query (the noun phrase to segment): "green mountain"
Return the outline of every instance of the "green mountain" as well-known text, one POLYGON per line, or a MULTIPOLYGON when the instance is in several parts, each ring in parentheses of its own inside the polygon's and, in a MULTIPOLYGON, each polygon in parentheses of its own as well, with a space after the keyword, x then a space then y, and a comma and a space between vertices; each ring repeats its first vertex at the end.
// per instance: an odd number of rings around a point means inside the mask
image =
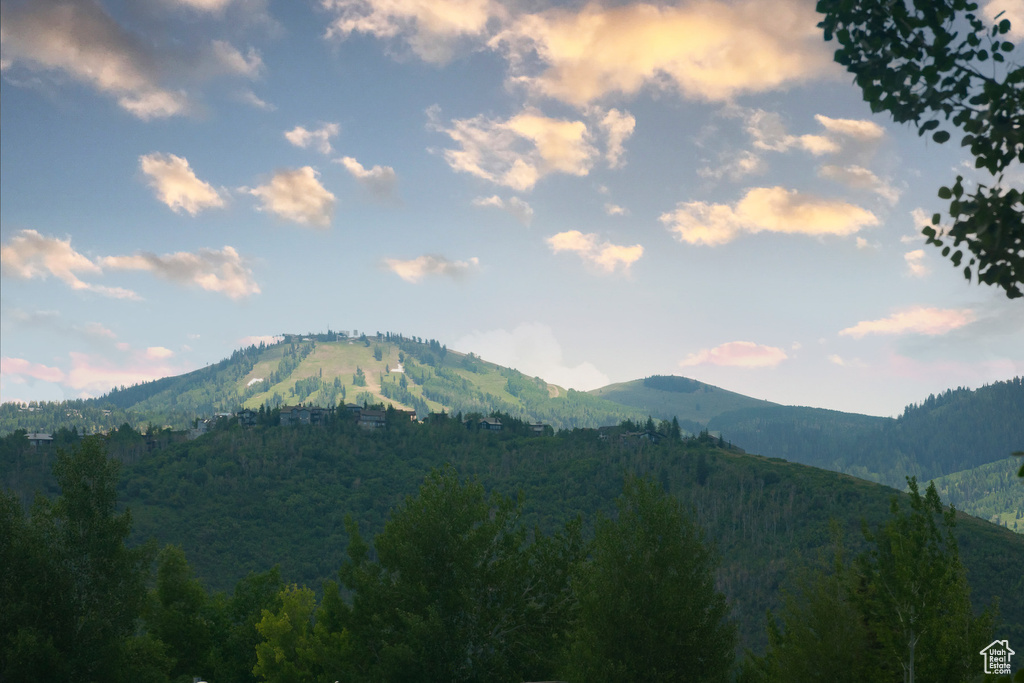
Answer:
POLYGON ((611 424, 647 416, 626 406, 552 384, 468 354, 451 351, 434 340, 418 340, 390 334, 354 339, 332 334, 288 335, 283 342, 240 349, 219 363, 186 374, 116 389, 97 399, 51 403, 0 406, 0 435, 19 430, 53 433, 62 428, 90 433, 129 424, 137 428, 155 425, 181 429, 219 412, 233 412, 243 407, 256 408, 265 404, 272 407, 301 403, 329 408, 344 403, 384 403, 416 411, 421 417, 433 412, 466 413, 499 411, 520 418, 544 422, 556 429, 611 424))
MULTIPOLYGON (((722 558, 716 582, 730 600, 744 646, 759 650, 765 645, 764 610, 779 608, 781 591, 826 551, 830 520, 837 520, 852 551, 862 548, 861 520, 873 526, 885 520, 894 489, 841 474, 730 449, 708 435, 685 439, 666 438, 659 443, 591 429, 565 430, 553 436, 533 436, 527 423, 506 415, 502 432, 470 429, 455 419, 438 419, 419 424, 393 418, 384 430, 364 431, 344 412, 326 425, 241 427, 235 420, 220 420, 214 430, 194 440, 177 442, 177 436, 165 432, 148 438, 126 427, 108 436, 109 450, 123 463, 120 497, 132 511, 135 538, 181 545, 200 578, 213 589, 228 589, 249 572, 280 566, 285 581, 318 587, 340 567, 348 541, 343 519, 351 514, 367 539, 381 530, 390 509, 416 490, 430 470, 450 462, 463 476, 475 476, 488 488, 523 499, 523 523, 549 533, 581 513, 588 534, 598 514, 610 514, 627 472, 651 477, 692 508, 722 558)), ((957 534, 977 609, 998 597, 1003 624, 998 633, 1014 641, 1024 639, 1024 538, 976 518, 960 514, 957 534)), ((0 439, 0 478, 27 502, 33 491, 56 492, 50 475, 53 451, 33 448, 19 434, 0 439)))

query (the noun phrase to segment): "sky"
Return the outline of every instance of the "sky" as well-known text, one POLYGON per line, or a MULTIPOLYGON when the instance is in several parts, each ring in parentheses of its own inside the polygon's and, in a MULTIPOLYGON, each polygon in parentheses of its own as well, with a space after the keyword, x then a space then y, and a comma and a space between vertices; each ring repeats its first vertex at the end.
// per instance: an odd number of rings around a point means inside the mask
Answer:
MULTIPOLYGON (((0 4, 0 243, 0 401, 57 400, 98 396, 110 388, 194 370, 280 333, 389 331, 427 338, 581 391, 656 374, 679 374, 772 402, 891 416, 937 392, 1024 376, 1024 304, 968 281, 918 231, 944 204, 935 193, 959 174, 984 182, 956 141, 941 146, 869 108, 823 38, 812 0, 681 0, 675 3, 458 0, 258 0, 4 1, 0 4)), ((1024 39, 1024 0, 994 0, 981 13, 1011 18, 1014 40, 1024 39)), ((1024 186, 1020 165, 1006 176, 1010 185, 1024 186)))

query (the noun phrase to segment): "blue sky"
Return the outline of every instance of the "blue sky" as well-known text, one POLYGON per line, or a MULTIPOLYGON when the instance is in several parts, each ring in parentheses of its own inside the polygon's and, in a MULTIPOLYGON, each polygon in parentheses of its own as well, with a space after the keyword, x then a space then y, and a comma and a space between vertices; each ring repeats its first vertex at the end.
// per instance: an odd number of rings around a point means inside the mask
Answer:
MULTIPOLYGON (((111 387, 184 372, 221 359, 243 344, 282 333, 326 330, 392 331, 430 338, 565 386, 587 389, 654 374, 679 374, 777 402, 887 415, 946 387, 975 386, 1024 374, 1024 309, 990 288, 970 284, 918 234, 920 218, 944 208, 935 191, 961 173, 973 177, 956 142, 939 146, 869 110, 821 37, 813 0, 682 1, 675 4, 500 2, 489 0, 325 0, 316 3, 243 0, 146 0, 106 2, 2 2, 0 130, 2 263, 2 400, 51 400, 99 395, 111 387)), ((982 13, 1008 12, 1018 41, 1024 24, 1024 0, 995 0, 982 13)), ((1024 174, 1017 166, 1007 180, 1020 187, 1024 174)))

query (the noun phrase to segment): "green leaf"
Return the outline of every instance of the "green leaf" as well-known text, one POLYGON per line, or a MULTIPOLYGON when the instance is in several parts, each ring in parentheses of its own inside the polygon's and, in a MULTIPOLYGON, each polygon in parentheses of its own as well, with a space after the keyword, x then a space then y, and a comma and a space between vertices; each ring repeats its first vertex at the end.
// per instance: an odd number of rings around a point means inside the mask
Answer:
POLYGON ((952 192, 949 187, 942 186, 938 191, 938 196, 940 199, 949 200, 952 196, 952 192))
POLYGON ((946 131, 939 131, 934 133, 932 137, 935 142, 940 144, 948 141, 950 137, 950 133, 946 131))

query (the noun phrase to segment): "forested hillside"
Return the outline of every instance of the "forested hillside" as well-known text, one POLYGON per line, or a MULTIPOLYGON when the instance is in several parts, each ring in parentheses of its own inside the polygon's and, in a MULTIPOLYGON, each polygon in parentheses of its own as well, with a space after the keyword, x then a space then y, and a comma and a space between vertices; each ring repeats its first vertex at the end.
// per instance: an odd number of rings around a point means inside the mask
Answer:
POLYGON ((476 357, 452 351, 436 341, 410 338, 390 333, 348 339, 336 333, 289 336, 286 342, 242 348, 221 362, 187 374, 116 389, 97 399, 18 406, 10 403, 0 406, 0 435, 18 430, 53 433, 62 428, 88 433, 114 428, 126 423, 137 429, 153 425, 182 429, 220 412, 235 412, 241 408, 302 403, 325 407, 347 403, 390 403, 397 408, 414 409, 422 417, 432 412, 502 412, 525 420, 542 421, 556 429, 614 424, 622 420, 647 416, 634 409, 581 392, 567 390, 476 357))
MULTIPOLYGON (((505 432, 476 431, 451 418, 423 424, 394 422, 378 433, 365 432, 344 415, 326 426, 243 428, 225 419, 215 431, 193 441, 175 443, 168 436, 150 451, 143 436, 127 428, 109 436, 111 452, 124 463, 119 497, 132 510, 135 538, 181 545, 200 578, 210 587, 227 590, 248 573, 280 566, 284 581, 318 587, 341 566, 349 538, 343 519, 351 514, 368 537, 382 530, 388 512, 417 488, 430 470, 451 463, 461 475, 478 477, 485 487, 510 496, 523 495, 522 522, 550 534, 580 513, 588 535, 599 513, 610 514, 627 472, 651 477, 692 509, 722 558, 716 581, 731 603, 744 646, 759 650, 765 645, 764 610, 779 607, 780 591, 829 544, 829 520, 838 520, 852 549, 862 546, 861 519, 874 526, 886 517, 893 490, 844 475, 731 450, 710 436, 656 443, 615 433, 603 440, 596 430, 573 430, 546 437, 532 436, 526 424, 504 415, 505 432)), ((957 535, 978 609, 998 595, 1005 626, 999 633, 1024 640, 1024 538, 973 518, 961 515, 957 535)), ((55 455, 50 449, 34 449, 14 435, 0 442, 3 483, 27 501, 34 490, 56 493, 48 471, 55 455)))

